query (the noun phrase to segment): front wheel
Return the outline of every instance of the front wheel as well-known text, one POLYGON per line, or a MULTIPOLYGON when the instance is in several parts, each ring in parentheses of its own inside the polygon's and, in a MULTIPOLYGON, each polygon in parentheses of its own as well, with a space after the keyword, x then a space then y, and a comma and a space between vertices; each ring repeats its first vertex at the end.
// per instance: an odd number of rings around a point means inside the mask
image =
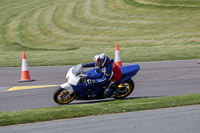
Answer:
POLYGON ((67 104, 74 100, 75 99, 77 95, 75 91, 71 94, 68 93, 71 93, 67 90, 62 88, 59 88, 54 94, 53 98, 56 103, 61 104, 67 104))
POLYGON ((117 86, 117 90, 115 95, 114 98, 119 99, 125 98, 126 97, 130 95, 134 89, 134 85, 135 87, 134 82, 132 79, 130 79, 126 81, 125 82, 120 84, 117 86))

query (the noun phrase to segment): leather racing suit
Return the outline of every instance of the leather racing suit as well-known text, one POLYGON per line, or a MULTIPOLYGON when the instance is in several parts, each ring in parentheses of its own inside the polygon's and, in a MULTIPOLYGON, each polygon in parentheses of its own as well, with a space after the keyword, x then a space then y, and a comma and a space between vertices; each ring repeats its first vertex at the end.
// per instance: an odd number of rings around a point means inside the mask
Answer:
MULTIPOLYGON (((109 97, 111 94, 112 96, 112 94, 116 87, 117 82, 121 79, 122 75, 122 74, 121 70, 119 66, 115 64, 113 59, 109 59, 107 56, 106 62, 102 69, 103 74, 104 74, 102 78, 98 79, 96 79, 94 80, 94 84, 101 85, 105 85, 109 83, 108 87, 105 91, 104 94, 109 97)), ((84 67, 95 67, 95 63, 94 62, 90 62, 92 63, 84 64, 84 67)))

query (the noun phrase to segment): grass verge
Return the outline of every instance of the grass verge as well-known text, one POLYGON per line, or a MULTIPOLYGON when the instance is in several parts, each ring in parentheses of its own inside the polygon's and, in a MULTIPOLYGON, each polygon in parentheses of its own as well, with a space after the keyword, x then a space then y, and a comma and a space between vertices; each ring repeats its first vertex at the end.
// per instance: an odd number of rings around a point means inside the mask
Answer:
POLYGON ((108 102, 89 104, 74 105, 62 106, 43 108, 27 110, 20 111, 16 111, 0 112, 0 126, 5 126, 19 124, 38 122, 45 121, 60 119, 66 119, 79 117, 92 116, 108 114, 126 112, 137 111, 153 109, 165 108, 189 105, 200 104, 200 94, 191 94, 193 95, 176 96, 168 97, 146 98, 134 99, 116 100, 108 102))
POLYGON ((114 58, 115 48, 115 42, 119 43, 122 61, 127 63, 132 62, 160 61, 167 60, 179 60, 198 59, 200 51, 200 16, 200 1, 196 0, 33 0, 0 0, 0 67, 21 67, 22 52, 26 51, 29 66, 40 66, 71 65, 81 63, 91 62, 95 54, 105 52, 110 58, 114 58))

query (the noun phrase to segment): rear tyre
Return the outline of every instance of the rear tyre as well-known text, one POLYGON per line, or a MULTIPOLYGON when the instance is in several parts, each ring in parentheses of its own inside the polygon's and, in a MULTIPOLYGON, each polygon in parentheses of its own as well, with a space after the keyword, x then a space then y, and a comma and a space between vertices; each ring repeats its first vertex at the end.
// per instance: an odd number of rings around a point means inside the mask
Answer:
POLYGON ((120 84, 117 86, 117 90, 115 95, 114 98, 117 99, 122 99, 130 95, 134 89, 134 85, 135 87, 134 82, 132 79, 130 79, 126 81, 125 82, 120 84))
POLYGON ((71 102, 75 99, 77 95, 75 91, 71 94, 68 93, 71 93, 67 90, 62 88, 60 88, 54 93, 53 97, 54 101, 59 104, 67 104, 71 102))

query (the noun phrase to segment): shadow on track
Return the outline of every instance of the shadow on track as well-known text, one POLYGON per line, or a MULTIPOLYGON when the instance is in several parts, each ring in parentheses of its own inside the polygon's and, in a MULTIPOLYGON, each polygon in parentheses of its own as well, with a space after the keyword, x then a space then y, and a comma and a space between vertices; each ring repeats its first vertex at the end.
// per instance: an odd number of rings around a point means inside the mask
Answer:
MULTIPOLYGON (((81 102, 71 103, 67 105, 71 105, 86 104, 90 104, 97 103, 108 102, 118 100, 118 99, 110 98, 104 99, 106 98, 101 98, 103 99, 87 99, 87 102, 86 99, 79 99, 75 101, 79 101, 81 102)), ((140 97, 129 97, 124 99, 120 99, 121 100, 137 99, 146 98, 150 98, 163 97, 161 96, 144 96, 140 97)))

